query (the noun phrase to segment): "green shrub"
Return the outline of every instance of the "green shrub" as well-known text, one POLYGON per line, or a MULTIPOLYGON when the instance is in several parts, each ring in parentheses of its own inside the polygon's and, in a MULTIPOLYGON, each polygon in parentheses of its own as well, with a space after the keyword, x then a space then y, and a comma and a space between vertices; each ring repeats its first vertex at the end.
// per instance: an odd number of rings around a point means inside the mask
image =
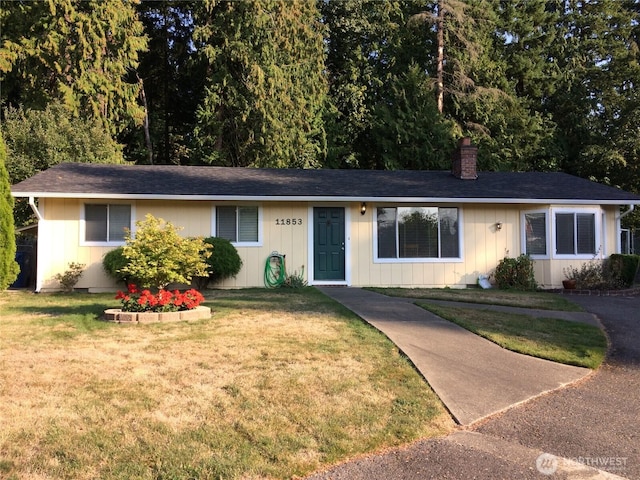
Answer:
POLYGON ((106 273, 116 279, 117 281, 122 282, 126 285, 131 282, 135 283, 135 281, 129 278, 128 274, 124 273, 122 270, 128 265, 129 261, 124 255, 124 247, 119 247, 110 251, 104 255, 102 263, 104 269, 106 273))
POLYGON ((582 264, 579 268, 571 266, 563 270, 565 277, 576 280, 576 288, 586 290, 602 290, 617 289, 625 287, 621 276, 622 270, 621 266, 622 264, 621 260, 608 258, 604 260, 600 259, 593 259, 582 264))
POLYGON ((284 281, 281 285, 281 287, 286 288, 303 288, 309 285, 304 278, 304 268, 303 266, 300 272, 294 270, 293 274, 287 275, 284 281))
POLYGON ((78 263, 72 262, 69 265, 69 269, 62 274, 59 273, 54 276, 55 279, 60 282, 63 291, 68 293, 73 291, 74 286, 76 285, 83 273, 84 266, 86 265, 78 263))
POLYGON ((533 267, 534 263, 529 256, 523 254, 516 258, 505 257, 499 263, 493 275, 497 286, 501 289, 534 290, 538 287, 535 279, 533 267))
POLYGON ((619 279, 617 280, 621 287, 627 288, 633 285, 637 274, 640 263, 640 255, 616 254, 612 254, 605 264, 605 269, 608 277, 619 279))
POLYGON ((119 271, 129 278, 135 278, 142 287, 164 288, 171 283, 189 284, 194 277, 209 275, 207 260, 210 254, 210 245, 206 244, 202 238, 186 238, 179 235, 179 228, 164 220, 155 218, 152 214, 147 214, 145 220, 136 222, 137 229, 134 239, 129 232, 126 237, 126 245, 123 249, 123 254, 129 263, 119 271))
POLYGON ((209 237, 204 239, 204 242, 211 246, 211 254, 207 260, 209 267, 209 271, 208 280, 213 283, 217 283, 227 278, 234 277, 238 274, 243 264, 236 248, 229 240, 217 237, 209 237))

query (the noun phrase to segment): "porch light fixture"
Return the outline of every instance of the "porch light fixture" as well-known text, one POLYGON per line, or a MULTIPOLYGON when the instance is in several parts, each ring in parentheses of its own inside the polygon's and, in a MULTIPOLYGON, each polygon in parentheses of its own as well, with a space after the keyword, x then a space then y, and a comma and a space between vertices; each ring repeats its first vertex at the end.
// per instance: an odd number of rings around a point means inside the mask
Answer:
POLYGON ((500 231, 502 228, 502 222, 497 222, 496 221, 495 226, 496 231, 500 231))
POLYGON ((361 205, 360 211, 361 215, 365 215, 367 207, 366 202, 362 202, 361 205))

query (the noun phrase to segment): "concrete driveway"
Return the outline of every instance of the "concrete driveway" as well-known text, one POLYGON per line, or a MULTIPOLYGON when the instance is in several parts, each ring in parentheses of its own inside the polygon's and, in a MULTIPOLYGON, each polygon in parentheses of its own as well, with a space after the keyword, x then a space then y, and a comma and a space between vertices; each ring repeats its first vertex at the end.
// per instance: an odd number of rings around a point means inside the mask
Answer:
POLYGON ((571 385, 531 399, 504 412, 496 414, 443 438, 420 441, 408 447, 346 463, 309 477, 314 480, 341 479, 484 479, 545 478, 574 479, 619 478, 640 479, 640 297, 576 297, 570 298, 597 316, 603 324, 611 342, 610 354, 605 363, 598 371, 571 385))

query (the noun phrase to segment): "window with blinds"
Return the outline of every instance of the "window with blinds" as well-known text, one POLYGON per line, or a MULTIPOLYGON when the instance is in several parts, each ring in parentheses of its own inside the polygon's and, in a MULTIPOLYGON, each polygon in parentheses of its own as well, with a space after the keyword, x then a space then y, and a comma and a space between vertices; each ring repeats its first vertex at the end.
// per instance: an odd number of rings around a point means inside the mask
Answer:
POLYGON ((547 216, 546 212, 532 212, 523 214, 524 219, 525 237, 525 253, 532 256, 544 256, 548 255, 547 246, 547 216))
POLYGON ((555 214, 555 231, 556 253, 560 255, 595 255, 597 251, 596 240, 596 215, 592 213, 564 212, 555 214))
POLYGON ((216 209, 216 237, 224 238, 234 243, 254 243, 259 241, 258 210, 258 206, 218 206, 216 209))
POLYGON ((445 258, 459 258, 458 208, 420 207, 379 207, 376 211, 377 243, 377 259, 422 259, 445 258))
POLYGON ((123 204, 85 204, 84 208, 85 242, 120 243, 125 241, 125 231, 131 228, 131 206, 123 204))

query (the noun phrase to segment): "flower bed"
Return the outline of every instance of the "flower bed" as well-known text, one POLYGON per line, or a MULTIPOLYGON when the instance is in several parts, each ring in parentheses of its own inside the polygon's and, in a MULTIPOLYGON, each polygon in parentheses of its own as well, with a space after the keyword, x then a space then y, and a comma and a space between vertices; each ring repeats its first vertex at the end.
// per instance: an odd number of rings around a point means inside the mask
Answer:
POLYGON ((204 299, 201 293, 193 288, 182 293, 177 290, 171 291, 161 289, 155 294, 148 289, 140 290, 134 285, 130 283, 127 294, 119 290, 115 298, 121 300, 122 308, 105 310, 104 316, 106 320, 121 323, 143 323, 197 320, 211 317, 211 308, 199 305, 204 299))

